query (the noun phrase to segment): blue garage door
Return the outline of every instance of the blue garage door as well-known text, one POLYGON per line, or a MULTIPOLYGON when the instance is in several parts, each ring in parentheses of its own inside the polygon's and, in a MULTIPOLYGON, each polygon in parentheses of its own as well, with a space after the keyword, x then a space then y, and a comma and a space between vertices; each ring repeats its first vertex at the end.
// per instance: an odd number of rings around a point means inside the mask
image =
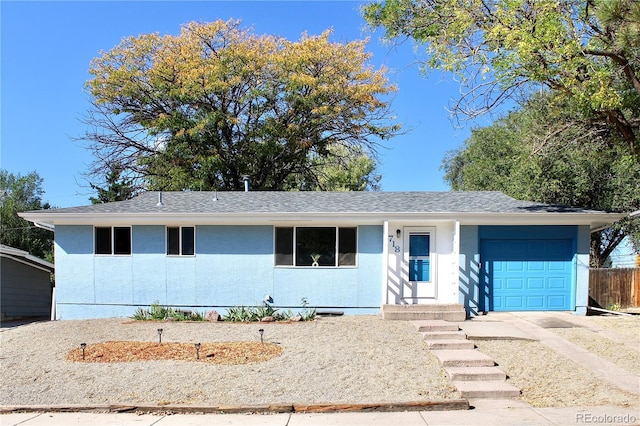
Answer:
POLYGON ((481 253, 483 281, 486 287, 489 305, 489 310, 500 311, 565 310, 574 309, 572 289, 573 275, 573 247, 571 239, 545 240, 517 239, 507 240, 487 239, 481 241, 481 253))

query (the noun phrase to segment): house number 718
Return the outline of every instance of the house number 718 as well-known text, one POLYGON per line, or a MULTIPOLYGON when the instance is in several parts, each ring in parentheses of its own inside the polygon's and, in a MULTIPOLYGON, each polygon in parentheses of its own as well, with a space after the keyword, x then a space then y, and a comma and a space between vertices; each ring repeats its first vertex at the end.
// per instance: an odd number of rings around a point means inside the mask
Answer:
POLYGON ((400 246, 395 244, 395 240, 393 236, 394 235, 388 235, 389 239, 389 242, 391 242, 391 244, 395 253, 399 253, 400 251, 400 246))

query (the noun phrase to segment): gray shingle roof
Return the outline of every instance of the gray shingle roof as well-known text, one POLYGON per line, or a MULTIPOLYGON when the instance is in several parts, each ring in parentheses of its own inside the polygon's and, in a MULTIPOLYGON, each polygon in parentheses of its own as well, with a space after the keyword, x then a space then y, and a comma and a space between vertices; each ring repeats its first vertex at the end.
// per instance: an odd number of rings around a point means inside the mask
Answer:
POLYGON ((327 214, 350 213, 360 214, 373 213, 562 213, 596 213, 596 211, 516 200, 499 192, 305 192, 281 192, 252 191, 248 192, 162 192, 162 205, 158 206, 159 192, 147 192, 127 201, 48 210, 46 214, 95 214, 99 215, 112 214, 174 214, 197 213, 250 215, 251 214, 327 214))

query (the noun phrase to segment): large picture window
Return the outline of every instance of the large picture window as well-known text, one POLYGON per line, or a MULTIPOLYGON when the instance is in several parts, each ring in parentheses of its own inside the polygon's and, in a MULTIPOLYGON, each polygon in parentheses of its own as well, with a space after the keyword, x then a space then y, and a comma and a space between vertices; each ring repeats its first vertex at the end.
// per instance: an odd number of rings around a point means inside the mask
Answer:
POLYGON ((104 255, 131 255, 131 227, 95 227, 95 242, 94 253, 104 255))
POLYGON ((346 266, 356 266, 357 248, 357 227, 275 227, 275 266, 327 267, 346 266))
POLYGON ((195 227, 167 227, 167 255, 179 255, 190 256, 195 254, 195 227))

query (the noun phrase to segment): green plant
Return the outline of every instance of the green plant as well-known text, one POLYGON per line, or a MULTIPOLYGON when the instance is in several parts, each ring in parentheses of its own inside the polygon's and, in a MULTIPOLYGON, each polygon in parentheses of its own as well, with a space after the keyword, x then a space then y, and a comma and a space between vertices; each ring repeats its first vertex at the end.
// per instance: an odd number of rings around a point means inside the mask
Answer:
POLYGON ((169 309, 162 306, 157 302, 153 302, 155 303, 152 303, 150 308, 149 315, 151 320, 164 320, 168 319, 169 315, 169 309))
POLYGON ((265 300, 262 306, 257 306, 255 309, 256 316, 260 319, 261 319, 265 317, 273 317, 275 318, 277 310, 272 307, 269 302, 265 300))
POLYGON ((227 314, 222 317, 223 321, 236 322, 251 322, 257 320, 257 315, 253 308, 249 307, 241 306, 235 306, 227 309, 227 314))
POLYGON ((299 314, 302 318, 303 321, 311 321, 315 319, 316 313, 316 308, 310 308, 309 305, 308 301, 306 297, 301 298, 301 304, 303 308, 299 313, 299 314))
POLYGON ((607 310, 614 311, 619 311, 621 310, 621 306, 620 303, 614 303, 607 305, 607 310))
POLYGON ((284 312, 276 312, 273 316, 276 321, 286 321, 290 319, 294 316, 293 312, 290 310, 288 310, 284 312))
MULTIPOLYGON (((276 321, 286 321, 295 316, 294 312, 290 310, 284 311, 280 311, 271 305, 272 300, 265 300, 261 305, 257 305, 252 307, 238 306, 231 307, 227 309, 227 313, 221 318, 225 321, 234 322, 250 322, 259 321, 266 317, 271 317, 276 321)), ((303 321, 310 321, 314 319, 316 315, 316 310, 309 307, 307 299, 303 298, 301 302, 304 309, 298 313, 303 321)))
POLYGON ((138 308, 135 312, 132 318, 136 320, 149 321, 165 321, 171 319, 177 321, 204 321, 205 317, 203 313, 192 311, 179 310, 174 308, 161 306, 157 301, 152 303, 149 310, 138 308))
POLYGON ((149 313, 147 310, 140 308, 138 308, 132 317, 133 319, 138 320, 150 320, 149 313))

